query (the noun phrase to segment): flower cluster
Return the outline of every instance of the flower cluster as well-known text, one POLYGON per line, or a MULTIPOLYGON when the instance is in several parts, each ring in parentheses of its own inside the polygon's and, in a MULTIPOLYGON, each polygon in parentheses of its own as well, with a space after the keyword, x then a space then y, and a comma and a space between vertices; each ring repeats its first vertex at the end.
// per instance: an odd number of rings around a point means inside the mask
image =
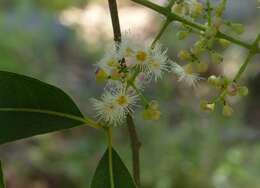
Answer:
POLYGON ((231 80, 224 76, 219 76, 211 75, 208 79, 208 83, 220 93, 221 93, 217 98, 210 102, 208 101, 202 101, 201 104, 201 109, 205 111, 213 112, 215 109, 215 105, 218 101, 219 102, 223 103, 223 108, 222 112, 224 116, 229 117, 233 115, 234 111, 233 109, 227 101, 227 97, 233 97, 238 95, 242 97, 247 96, 249 92, 248 88, 246 86, 242 86, 232 80, 231 80))
MULTIPOLYGON (((193 74, 208 72, 209 62, 213 64, 218 65, 222 63, 224 59, 220 53, 215 50, 215 46, 219 46, 223 48, 227 48, 230 44, 230 42, 224 39, 220 39, 219 36, 220 32, 224 33, 226 32, 236 34, 242 34, 244 31, 243 25, 224 20, 222 17, 225 10, 227 1, 225 0, 221 0, 218 4, 212 5, 209 0, 207 3, 203 4, 196 0, 185 0, 187 1, 179 0, 181 1, 176 0, 173 8, 173 12, 181 16, 184 16, 190 20, 193 21, 199 18, 200 22, 204 20, 205 23, 202 25, 203 29, 201 32, 184 24, 181 25, 181 31, 177 33, 178 38, 182 40, 186 39, 190 34, 195 34, 199 36, 198 40, 194 42, 193 46, 187 50, 182 50, 177 54, 180 60, 187 63, 185 66, 189 73, 193 74), (205 56, 208 56, 209 61, 205 60, 205 56)), ((248 90, 245 86, 241 86, 237 84, 234 80, 229 79, 224 76, 219 76, 211 75, 208 79, 208 83, 212 86, 217 89, 220 94, 214 99, 210 101, 201 101, 201 109, 205 111, 214 111, 216 102, 221 102, 223 105, 223 116, 230 116, 233 114, 233 110, 227 102, 227 96, 235 96, 239 93, 242 97, 248 94, 248 90)))
POLYGON ((178 80, 183 82, 190 86, 194 86, 200 78, 199 78, 197 74, 193 74, 189 67, 181 66, 169 59, 167 55, 167 50, 164 50, 161 45, 158 44, 152 47, 147 47, 136 43, 124 36, 121 43, 115 42, 109 47, 104 56, 97 64, 96 77, 97 82, 106 82, 105 90, 100 100, 96 99, 92 99, 94 108, 97 112, 97 117, 106 124, 115 126, 123 123, 128 113, 133 113, 135 106, 136 108, 139 99, 144 107, 143 116, 145 120, 158 120, 160 117, 159 104, 155 101, 149 101, 142 93, 148 83, 161 79, 165 72, 173 72, 178 78, 178 80))
MULTIPOLYGON (((222 19, 226 5, 227 0, 221 0, 216 4, 212 4, 210 0, 203 4, 197 0, 173 0, 172 12, 178 17, 187 20, 188 25, 183 22, 180 25, 181 30, 176 34, 180 40, 186 39, 191 34, 195 34, 199 37, 194 43, 190 49, 184 49, 179 51, 178 56, 183 65, 181 65, 169 59, 167 55, 167 50, 163 49, 162 46, 155 41, 151 47, 138 43, 127 36, 123 37, 122 41, 112 43, 101 60, 96 65, 96 78, 97 82, 105 82, 106 84, 104 92, 100 99, 92 99, 94 108, 97 112, 97 118, 108 126, 116 126, 123 123, 127 115, 133 113, 139 102, 144 108, 142 117, 146 120, 158 120, 161 115, 158 104, 155 100, 150 101, 143 95, 143 91, 147 85, 153 81, 157 81, 162 78, 165 73, 170 72, 175 74, 178 81, 184 83, 185 85, 194 87, 202 78, 198 75, 208 72, 209 62, 216 65, 221 64, 224 60, 220 52, 216 51, 217 47, 227 48, 230 44, 230 41, 226 40, 223 33, 227 32, 235 34, 242 34, 244 29, 241 24, 235 23, 222 19), (199 18, 198 22, 194 21, 199 18)), ((238 84, 236 79, 231 80, 223 76, 210 75, 208 79, 208 84, 216 89, 219 94, 215 99, 207 101, 203 100, 201 103, 201 109, 210 112, 214 111, 216 103, 220 101, 223 106, 223 116, 231 116, 234 111, 227 100, 227 96, 245 96, 249 93, 247 88, 238 84)))

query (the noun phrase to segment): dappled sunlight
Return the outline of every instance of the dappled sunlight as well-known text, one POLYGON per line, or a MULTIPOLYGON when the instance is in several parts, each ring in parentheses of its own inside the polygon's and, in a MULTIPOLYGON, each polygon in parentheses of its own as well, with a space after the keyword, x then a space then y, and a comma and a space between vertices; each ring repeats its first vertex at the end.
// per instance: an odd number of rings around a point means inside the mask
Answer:
MULTIPOLYGON (((92 4, 87 6, 87 7, 83 9, 77 8, 71 8, 63 11, 60 16, 60 20, 62 24, 73 27, 77 28, 80 36, 90 44, 103 45, 97 42, 101 39, 106 40, 112 38, 112 30, 111 21, 107 7, 104 7, 98 4, 92 4)), ((120 8, 119 12, 120 18, 120 22, 122 31, 134 31, 136 36, 142 34, 144 37, 151 27, 151 25, 153 18, 151 13, 143 10, 143 8, 139 8, 130 6, 125 6, 120 8)))

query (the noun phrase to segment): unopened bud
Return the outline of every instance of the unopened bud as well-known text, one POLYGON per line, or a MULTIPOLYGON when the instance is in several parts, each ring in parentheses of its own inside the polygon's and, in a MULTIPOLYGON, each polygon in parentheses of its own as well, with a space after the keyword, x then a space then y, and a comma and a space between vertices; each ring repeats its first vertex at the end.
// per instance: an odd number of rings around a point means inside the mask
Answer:
POLYGON ((225 39, 219 39, 218 41, 220 45, 224 48, 226 48, 230 46, 231 42, 225 39))
POLYGON ((214 75, 211 75, 208 79, 208 83, 211 85, 215 86, 219 85, 220 81, 220 79, 214 75))
POLYGON ((233 84, 228 85, 227 90, 229 96, 235 96, 237 93, 237 85, 235 83, 231 83, 233 84))
POLYGON ((235 33, 240 34, 244 33, 244 26, 241 24, 236 23, 232 23, 231 26, 232 29, 235 33))
POLYGON ((238 91, 240 96, 247 96, 249 92, 248 88, 245 86, 241 87, 239 87, 238 91))
POLYGON ((206 101, 202 100, 204 101, 201 101, 200 106, 201 110, 204 111, 213 112, 215 109, 215 103, 210 103, 206 101))
POLYGON ((211 57, 212 63, 216 64, 220 64, 223 60, 223 58, 220 54, 216 52, 212 52, 211 55, 211 57))
POLYGON ((196 64, 196 66, 197 72, 201 73, 205 73, 208 69, 208 64, 206 63, 200 63, 196 64))
POLYGON ((234 111, 232 107, 226 104, 225 106, 224 104, 223 111, 222 112, 225 117, 231 117, 234 113, 234 111))
POLYGON ((191 60, 191 55, 188 51, 184 50, 181 50, 178 55, 179 58, 184 61, 188 61, 191 60))
POLYGON ((96 79, 97 83, 100 83, 106 80, 108 77, 107 73, 103 70, 101 69, 97 69, 96 74, 96 79))

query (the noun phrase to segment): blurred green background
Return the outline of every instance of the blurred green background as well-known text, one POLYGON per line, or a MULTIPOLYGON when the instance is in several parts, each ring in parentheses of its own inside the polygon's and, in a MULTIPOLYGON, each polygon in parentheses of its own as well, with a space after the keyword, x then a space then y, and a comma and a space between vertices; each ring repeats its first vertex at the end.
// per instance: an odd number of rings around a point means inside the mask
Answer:
MULTIPOLYGON (((230 101, 235 109, 235 116, 230 119, 222 117, 220 110, 213 114, 205 114, 199 111, 199 100, 215 93, 203 83, 196 89, 186 88, 176 82, 176 78, 170 75, 148 88, 146 93, 150 98, 159 100, 161 105, 162 117, 160 121, 154 122, 146 122, 142 119, 139 111, 135 112, 135 119, 138 131, 142 141, 141 157, 142 183, 144 188, 260 188, 260 58, 258 55, 251 63, 242 80, 250 89, 250 95, 243 99, 236 97, 230 101)), ((60 87, 71 95, 84 113, 94 117, 89 98, 99 96, 104 85, 96 85, 93 64, 101 58, 105 44, 112 40, 112 29, 106 0, 0 0, 0 70, 11 71, 31 76, 60 87)), ((96 166, 106 147, 105 134, 86 127, 82 127, 57 133, 35 137, 1 146, 0 153, 4 166, 7 188, 88 188, 96 166)), ((119 2, 121 24, 124 31, 130 30, 132 34, 145 42, 152 40, 161 24, 162 17, 154 12, 125 0, 119 2)), ((246 32, 241 38, 247 41, 253 41, 260 27, 260 9, 257 9, 257 0, 229 0, 226 18, 246 24, 246 32)), ((233 45, 223 52, 226 62, 221 66, 212 66, 207 74, 224 74, 231 77, 237 71, 246 54, 246 50, 233 45)), ((194 40, 191 36, 186 42, 178 40, 175 34, 178 28, 177 24, 172 24, 167 30, 161 41, 168 48, 168 55, 177 62, 176 55, 180 49, 189 48, 194 40)), ((115 146, 131 171, 131 153, 129 149, 129 140, 126 127, 117 128, 114 137, 115 146)), ((164 0, 156 0, 157 3, 164 4, 164 0)))

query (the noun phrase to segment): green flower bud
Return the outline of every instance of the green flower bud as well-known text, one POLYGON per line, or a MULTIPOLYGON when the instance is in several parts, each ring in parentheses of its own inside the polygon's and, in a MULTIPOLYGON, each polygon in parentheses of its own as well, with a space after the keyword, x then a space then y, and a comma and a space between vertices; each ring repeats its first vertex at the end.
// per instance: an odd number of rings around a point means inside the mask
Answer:
POLYGON ((192 74, 193 72, 193 65, 190 63, 187 64, 183 67, 186 73, 188 74, 192 74))
POLYGON ((232 29, 235 33, 240 34, 244 33, 244 26, 241 24, 236 23, 232 23, 231 26, 232 29))
POLYGON ((183 3, 175 3, 172 9, 173 9, 173 12, 179 15, 185 15, 186 14, 188 9, 187 5, 186 5, 183 3))
POLYGON ((227 105, 224 105, 222 113, 225 117, 231 117, 234 113, 234 111, 232 107, 226 104, 227 105))
POLYGON ((216 64, 220 64, 223 60, 223 58, 220 54, 216 52, 212 52, 211 55, 211 57, 212 63, 216 64))
POLYGON ((247 87, 245 86, 241 87, 239 87, 238 91, 240 96, 244 96, 243 97, 248 95, 249 91, 247 87))
POLYGON ((220 79, 220 83, 219 84, 222 88, 226 88, 230 83, 231 82, 226 76, 222 76, 220 79))
POLYGON ((200 107, 202 111, 213 112, 215 109, 215 103, 210 103, 204 100, 202 100, 200 104, 200 107))
POLYGON ((227 91, 229 96, 233 96, 237 95, 237 89, 238 91, 237 86, 237 84, 233 83, 231 84, 229 84, 227 88, 227 91))
POLYGON ((104 70, 100 69, 99 68, 96 72, 96 82, 99 83, 100 83, 108 79, 108 75, 107 74, 104 70))
POLYGON ((206 63, 198 63, 197 62, 196 67, 197 72, 202 73, 203 73, 207 72, 208 68, 208 64, 206 63))
POLYGON ((184 61, 188 61, 191 60, 191 54, 186 50, 181 50, 178 55, 179 58, 184 61))
POLYGON ((202 4, 198 2, 194 2, 192 5, 191 10, 191 16, 195 18, 196 18, 202 15, 203 11, 203 5, 202 4))
POLYGON ((143 115, 144 120, 159 120, 161 115, 160 111, 156 110, 153 110, 148 108, 148 109, 145 110, 142 115, 143 115))
POLYGON ((214 75, 212 75, 208 78, 208 82, 210 85, 217 86, 220 84, 220 79, 214 75))
POLYGON ((226 48, 230 46, 231 42, 225 39, 219 39, 218 41, 220 45, 224 48, 226 48))
POLYGON ((206 44, 205 40, 201 40, 197 41, 194 45, 194 46, 191 50, 194 55, 199 55, 205 51, 205 48, 206 44))

